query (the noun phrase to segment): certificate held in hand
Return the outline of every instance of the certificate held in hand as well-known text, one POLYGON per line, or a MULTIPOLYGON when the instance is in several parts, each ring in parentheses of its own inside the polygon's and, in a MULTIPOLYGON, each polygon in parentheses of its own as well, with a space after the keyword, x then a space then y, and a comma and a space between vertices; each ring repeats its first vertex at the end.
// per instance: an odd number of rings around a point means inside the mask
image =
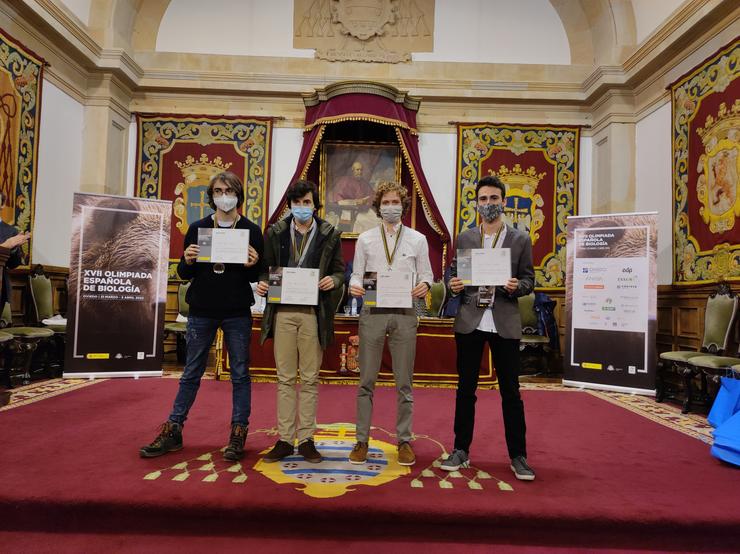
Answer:
POLYGON ((367 306, 389 308, 412 308, 413 304, 411 292, 413 288, 414 276, 412 272, 394 270, 392 271, 366 272, 362 282, 366 292, 364 302, 367 306))
POLYGON ((318 305, 318 292, 319 270, 315 268, 281 267, 270 266, 269 271, 268 292, 267 299, 268 303, 279 304, 306 305, 318 305))
POLYGON ((248 262, 249 235, 249 229, 211 228, 198 228, 198 244, 200 248, 196 262, 222 263, 233 263, 244 264, 248 262))
POLYGON ((461 249, 457 251, 457 276, 462 280, 464 285, 483 286, 504 286, 511 277, 511 252, 509 248, 481 248, 479 249, 461 249))

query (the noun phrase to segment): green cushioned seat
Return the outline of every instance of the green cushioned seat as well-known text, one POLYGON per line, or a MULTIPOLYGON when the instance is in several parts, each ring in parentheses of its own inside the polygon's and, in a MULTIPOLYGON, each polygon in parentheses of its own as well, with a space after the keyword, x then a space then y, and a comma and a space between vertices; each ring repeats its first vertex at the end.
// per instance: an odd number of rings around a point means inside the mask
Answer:
POLYGON ((0 332, 0 343, 3 343, 9 341, 13 339, 13 335, 4 332, 0 332))
POLYGON ((32 327, 9 327, 2 330, 3 332, 11 334, 14 338, 42 339, 54 336, 54 331, 46 328, 32 327))
POLYGON ((66 325, 45 325, 45 328, 50 330, 55 333, 66 333, 66 325))
POLYGON ((182 333, 186 332, 186 328, 187 324, 184 322, 182 323, 174 322, 172 323, 167 323, 164 327, 165 331, 176 333, 182 333))
POLYGON ((519 310, 521 318, 521 324, 523 328, 531 328, 536 330, 538 326, 537 315, 534 309, 535 293, 530 293, 530 294, 523 296, 518 299, 519 310))
POLYGON ((531 335, 523 334, 521 340, 521 342, 536 344, 549 344, 549 338, 541 335, 531 335))
POLYGON ((702 356, 706 356, 706 353, 701 352, 697 351, 668 351, 660 354, 660 358, 664 360, 673 361, 686 362, 692 358, 702 356))
POLYGON ((701 369, 703 368, 714 369, 726 369, 736 364, 740 364, 740 358, 724 356, 711 356, 703 355, 690 360, 691 365, 701 369))

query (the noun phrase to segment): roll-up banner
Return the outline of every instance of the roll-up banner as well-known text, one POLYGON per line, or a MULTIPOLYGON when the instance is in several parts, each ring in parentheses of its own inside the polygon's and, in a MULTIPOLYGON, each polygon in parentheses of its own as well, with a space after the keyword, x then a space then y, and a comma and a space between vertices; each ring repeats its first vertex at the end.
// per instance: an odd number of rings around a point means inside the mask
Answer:
POLYGON ((566 333, 566 355, 564 359, 564 385, 642 394, 654 394, 656 361, 655 341, 657 310, 656 256, 657 245, 656 222, 658 213, 612 214, 568 217, 567 230, 566 333))
POLYGON ((171 202, 167 201, 94 194, 74 193, 70 269, 68 285, 68 319, 64 377, 162 376, 163 332, 167 287, 171 202))

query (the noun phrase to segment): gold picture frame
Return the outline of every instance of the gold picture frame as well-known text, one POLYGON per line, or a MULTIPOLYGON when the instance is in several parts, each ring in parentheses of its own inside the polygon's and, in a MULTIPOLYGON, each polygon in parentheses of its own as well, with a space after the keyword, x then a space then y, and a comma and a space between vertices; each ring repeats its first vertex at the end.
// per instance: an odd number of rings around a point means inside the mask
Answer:
POLYGON ((322 205, 319 215, 331 223, 342 232, 342 238, 356 238, 361 233, 379 224, 380 220, 377 216, 372 205, 377 184, 382 181, 390 181, 401 182, 401 159, 399 145, 390 143, 350 142, 326 141, 321 146, 319 192, 322 205))

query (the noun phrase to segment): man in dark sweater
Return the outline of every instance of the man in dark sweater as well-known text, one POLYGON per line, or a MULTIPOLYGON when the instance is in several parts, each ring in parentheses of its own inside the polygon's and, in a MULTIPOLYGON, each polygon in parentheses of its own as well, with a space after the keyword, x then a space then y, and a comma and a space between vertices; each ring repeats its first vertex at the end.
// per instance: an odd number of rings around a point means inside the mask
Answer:
MULTIPOLYGON (((21 246, 30 240, 30 232, 21 233, 13 226, 0 220, 0 246, 11 250, 9 257, 5 265, 5 271, 3 273, 2 287, 0 290, 0 313, 9 300, 10 286, 9 272, 7 270, 12 269, 20 265, 22 258, 21 246)), ((5 198, 0 192, 0 206, 4 205, 5 198)))
POLYGON ((178 274, 183 279, 192 281, 186 296, 190 309, 186 332, 187 352, 185 365, 171 414, 152 443, 139 449, 141 457, 156 457, 182 448, 182 428, 198 391, 206 366, 209 351, 218 328, 222 329, 230 360, 233 391, 233 401, 230 438, 224 453, 225 460, 236 461, 243 457, 251 406, 251 382, 248 368, 250 339, 252 322, 251 309, 254 299, 250 282, 256 282, 260 274, 263 249, 263 238, 260 228, 238 213, 237 207, 244 203, 243 185, 234 173, 223 172, 213 177, 208 188, 208 200, 215 213, 191 224, 185 236, 184 253, 178 266, 178 274), (197 231, 201 228, 249 229, 248 261, 244 264, 196 263, 199 251, 197 231))

